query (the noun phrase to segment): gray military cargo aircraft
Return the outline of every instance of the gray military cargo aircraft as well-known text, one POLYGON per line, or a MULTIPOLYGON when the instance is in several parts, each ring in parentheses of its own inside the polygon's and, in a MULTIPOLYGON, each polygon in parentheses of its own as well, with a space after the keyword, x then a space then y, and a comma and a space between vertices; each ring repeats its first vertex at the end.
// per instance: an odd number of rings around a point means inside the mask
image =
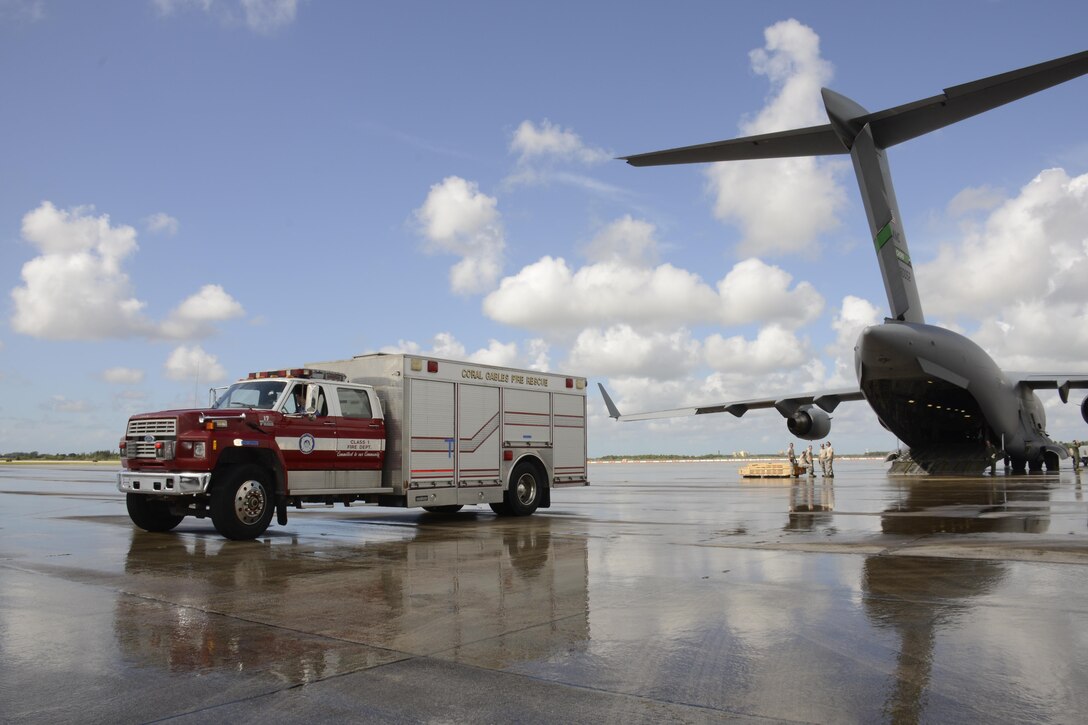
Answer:
MULTIPOLYGON (((978 473, 995 454, 1009 457, 1014 471, 1056 469, 1068 452, 1046 435, 1044 407, 1035 390, 1055 388, 1065 404, 1071 388, 1088 388, 1088 374, 1004 373, 983 349, 963 335, 925 322, 885 152, 887 148, 1088 73, 1087 51, 945 89, 945 93, 871 114, 851 99, 825 88, 821 91, 829 124, 622 157, 633 167, 803 156, 849 154, 855 170, 891 310, 891 317, 862 331, 854 350, 858 388, 724 402, 638 414, 621 414, 601 384, 600 388, 611 417, 624 421, 726 412, 739 417, 749 410, 774 407, 785 419, 790 433, 805 440, 820 440, 830 433, 831 414, 842 401, 867 400, 881 424, 909 446, 913 460, 929 473, 978 473)), ((1087 396, 1080 405, 1083 419, 1088 422, 1087 396)))

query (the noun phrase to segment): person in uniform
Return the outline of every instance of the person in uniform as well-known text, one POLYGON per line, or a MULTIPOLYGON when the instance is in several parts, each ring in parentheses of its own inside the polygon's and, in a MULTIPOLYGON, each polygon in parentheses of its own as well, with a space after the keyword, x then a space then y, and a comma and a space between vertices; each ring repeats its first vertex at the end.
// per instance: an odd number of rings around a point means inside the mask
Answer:
POLYGON ((802 454, 802 462, 807 465, 807 475, 810 477, 814 476, 814 461, 813 448, 810 443, 802 454))
POLYGON ((1075 440, 1074 440, 1069 450, 1072 457, 1074 472, 1079 472, 1080 466, 1080 459, 1079 454, 1080 442, 1075 440))
POLYGON ((788 459, 790 466, 790 476, 794 475, 794 470, 796 463, 796 459, 794 445, 792 441, 788 444, 788 452, 787 450, 788 459))
POLYGON ((818 455, 819 461, 821 468, 822 475, 825 477, 827 476, 826 447, 826 444, 821 443, 818 455))
POLYGON ((826 448, 826 462, 825 477, 834 477, 833 465, 834 457, 834 451, 831 443, 827 441, 826 448))

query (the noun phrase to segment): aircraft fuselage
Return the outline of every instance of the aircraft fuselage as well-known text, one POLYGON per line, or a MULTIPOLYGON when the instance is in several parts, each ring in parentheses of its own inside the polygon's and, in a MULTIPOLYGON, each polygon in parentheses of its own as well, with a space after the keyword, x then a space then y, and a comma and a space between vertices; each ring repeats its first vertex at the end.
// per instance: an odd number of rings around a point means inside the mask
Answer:
POLYGON ((1045 414, 1041 401, 1032 389, 1011 382, 987 353, 971 340, 950 330, 931 325, 890 320, 862 331, 855 348, 855 366, 860 388, 883 425, 909 445, 917 460, 940 459, 945 451, 956 450, 969 457, 988 458, 989 444, 997 451, 1004 450, 1016 467, 1041 465, 1049 450, 1058 455, 1059 447, 1045 435, 1045 414))

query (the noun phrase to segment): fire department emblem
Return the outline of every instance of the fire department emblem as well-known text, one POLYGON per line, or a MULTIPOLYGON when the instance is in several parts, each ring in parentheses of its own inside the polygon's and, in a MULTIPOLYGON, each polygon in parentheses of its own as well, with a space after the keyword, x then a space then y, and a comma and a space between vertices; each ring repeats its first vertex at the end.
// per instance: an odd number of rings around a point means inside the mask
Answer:
POLYGON ((309 454, 314 450, 316 443, 313 435, 308 433, 303 435, 299 439, 299 451, 304 454, 309 454))

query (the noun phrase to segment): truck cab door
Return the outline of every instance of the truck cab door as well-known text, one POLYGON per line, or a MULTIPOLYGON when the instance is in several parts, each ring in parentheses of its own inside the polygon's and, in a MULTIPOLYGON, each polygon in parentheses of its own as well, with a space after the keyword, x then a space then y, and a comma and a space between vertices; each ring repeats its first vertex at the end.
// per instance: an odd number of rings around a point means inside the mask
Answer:
MULTIPOLYGON (((313 416, 307 414, 292 402, 292 391, 288 391, 288 397, 283 409, 284 416, 276 431, 276 440, 287 468, 288 487, 292 493, 304 493, 308 490, 325 489, 330 486, 331 472, 336 466, 337 418, 329 414, 328 400, 323 386, 316 386, 313 397, 313 416)), ((308 384, 297 382, 293 384, 305 390, 308 384)))
POLYGON ((370 390, 364 388, 344 387, 337 386, 336 395, 339 406, 339 416, 337 430, 337 456, 339 470, 352 471, 381 471, 384 463, 385 449, 385 428, 378 403, 370 390))

